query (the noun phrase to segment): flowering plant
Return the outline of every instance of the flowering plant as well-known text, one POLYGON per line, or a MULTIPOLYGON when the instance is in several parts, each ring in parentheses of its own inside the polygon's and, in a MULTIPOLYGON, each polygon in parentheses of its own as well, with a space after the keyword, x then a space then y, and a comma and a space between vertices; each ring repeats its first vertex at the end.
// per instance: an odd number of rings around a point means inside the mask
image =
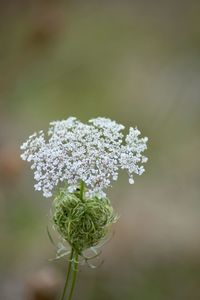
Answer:
POLYGON ((76 277, 79 256, 84 257, 84 251, 98 244, 106 235, 111 224, 116 221, 116 216, 105 191, 112 183, 118 179, 118 174, 120 169, 125 169, 128 173, 130 185, 134 183, 133 174, 141 175, 144 171, 143 165, 148 159, 142 154, 147 147, 147 137, 140 138, 140 131, 136 128, 130 128, 128 133, 125 137, 122 132, 124 126, 106 118, 100 118, 91 119, 86 125, 75 118, 71 117, 66 120, 51 122, 47 135, 42 131, 33 134, 28 139, 20 148, 24 151, 21 155, 22 159, 32 163, 31 167, 34 171, 34 177, 36 181, 35 189, 43 192, 44 197, 50 197, 55 193, 54 206, 53 223, 63 239, 69 243, 71 247, 71 252, 66 283, 61 299, 64 299, 65 294, 71 271, 73 271, 73 275, 71 288, 68 299, 71 299, 76 277))

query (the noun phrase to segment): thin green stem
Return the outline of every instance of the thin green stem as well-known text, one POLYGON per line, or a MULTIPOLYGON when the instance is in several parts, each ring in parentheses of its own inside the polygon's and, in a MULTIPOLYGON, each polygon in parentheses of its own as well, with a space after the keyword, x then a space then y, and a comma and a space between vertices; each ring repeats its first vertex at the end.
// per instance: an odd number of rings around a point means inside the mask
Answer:
POLYGON ((71 271, 72 264, 72 260, 74 255, 74 251, 72 247, 69 263, 68 268, 68 269, 66 277, 66 279, 62 295, 60 299, 60 300, 64 300, 65 295, 67 288, 68 284, 71 271))
POLYGON ((67 300, 71 300, 72 298, 73 293, 76 281, 78 268, 78 255, 77 252, 74 256, 74 260, 73 271, 72 280, 71 289, 67 300))
POLYGON ((80 197, 81 201, 83 201, 84 191, 84 183, 85 182, 81 181, 80 188, 80 197))

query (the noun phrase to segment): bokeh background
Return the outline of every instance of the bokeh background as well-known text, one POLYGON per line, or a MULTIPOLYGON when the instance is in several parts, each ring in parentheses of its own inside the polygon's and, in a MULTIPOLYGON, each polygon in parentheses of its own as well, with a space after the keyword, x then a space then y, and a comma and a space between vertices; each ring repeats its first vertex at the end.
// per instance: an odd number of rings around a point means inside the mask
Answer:
POLYGON ((200 141, 199 137, 200 115, 200 2, 193 0, 179 0, 158 1, 154 0, 112 1, 89 1, 5 0, 0 2, 0 223, 0 300, 56 299, 64 280, 67 264, 66 258, 49 263, 48 258, 55 257, 55 249, 51 244, 46 233, 46 227, 49 223, 49 210, 51 206, 51 199, 44 199, 42 194, 33 191, 33 175, 28 165, 20 160, 20 145, 32 132, 47 128, 50 121, 75 116, 85 122, 91 117, 103 116, 108 117, 128 126, 137 126, 149 139, 147 171, 142 177, 138 177, 134 186, 129 186, 126 174, 121 174, 120 179, 109 192, 110 198, 120 218, 114 229, 115 233, 109 243, 103 247, 104 265, 91 271, 86 265, 80 268, 74 299, 101 300, 135 299, 140 300, 200 300, 200 206, 199 191, 200 141))

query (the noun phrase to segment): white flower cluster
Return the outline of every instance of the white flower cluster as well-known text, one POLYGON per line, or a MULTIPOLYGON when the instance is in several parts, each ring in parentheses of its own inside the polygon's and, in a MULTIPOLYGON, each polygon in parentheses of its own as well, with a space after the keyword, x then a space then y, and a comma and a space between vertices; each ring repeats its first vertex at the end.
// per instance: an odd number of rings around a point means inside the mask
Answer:
POLYGON ((35 185, 35 190, 42 190, 45 197, 50 197, 55 186, 62 182, 66 183, 69 192, 74 192, 80 184, 81 180, 85 183, 87 190, 87 196, 90 197, 96 195, 100 198, 105 196, 104 190, 111 185, 111 180, 117 180, 119 169, 127 169, 129 176, 129 183, 134 183, 132 175, 135 173, 140 175, 144 172, 144 168, 140 163, 145 163, 148 159, 141 154, 146 148, 147 138, 139 138, 140 132, 137 128, 130 128, 128 135, 125 138, 122 132, 124 126, 117 123, 106 118, 98 118, 90 120, 88 124, 84 124, 73 117, 71 117, 66 120, 51 122, 46 140, 43 130, 37 134, 35 133, 20 147, 24 151, 20 158, 32 163, 31 169, 34 169, 34 177, 37 182, 35 185))

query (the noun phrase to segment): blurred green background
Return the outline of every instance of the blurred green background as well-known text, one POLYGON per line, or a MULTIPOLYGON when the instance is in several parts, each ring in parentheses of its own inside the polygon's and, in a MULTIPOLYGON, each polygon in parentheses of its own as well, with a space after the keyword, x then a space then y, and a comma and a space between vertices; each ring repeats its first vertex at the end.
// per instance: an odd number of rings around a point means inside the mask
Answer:
POLYGON ((6 0, 0 2, 0 221, 0 300, 45 299, 56 299, 56 294, 63 282, 67 266, 66 259, 51 262, 47 259, 55 256, 55 251, 46 234, 46 227, 49 223, 49 210, 51 206, 51 199, 44 199, 42 194, 33 191, 33 175, 28 165, 20 160, 20 145, 32 132, 47 128, 50 121, 75 116, 84 122, 90 118, 99 116, 108 117, 127 126, 137 126, 149 139, 147 171, 142 177, 137 178, 134 187, 128 184, 127 176, 122 173, 119 181, 109 192, 109 196, 120 218, 114 229, 115 233, 110 242, 104 246, 102 257, 106 263, 93 271, 86 266, 80 268, 74 299, 101 300, 135 299, 140 300, 200 300, 200 210, 199 191, 200 141, 199 137, 200 117, 200 2, 192 0, 146 1, 88 1, 6 0), (44 295, 40 296, 40 290, 45 290, 44 295))

